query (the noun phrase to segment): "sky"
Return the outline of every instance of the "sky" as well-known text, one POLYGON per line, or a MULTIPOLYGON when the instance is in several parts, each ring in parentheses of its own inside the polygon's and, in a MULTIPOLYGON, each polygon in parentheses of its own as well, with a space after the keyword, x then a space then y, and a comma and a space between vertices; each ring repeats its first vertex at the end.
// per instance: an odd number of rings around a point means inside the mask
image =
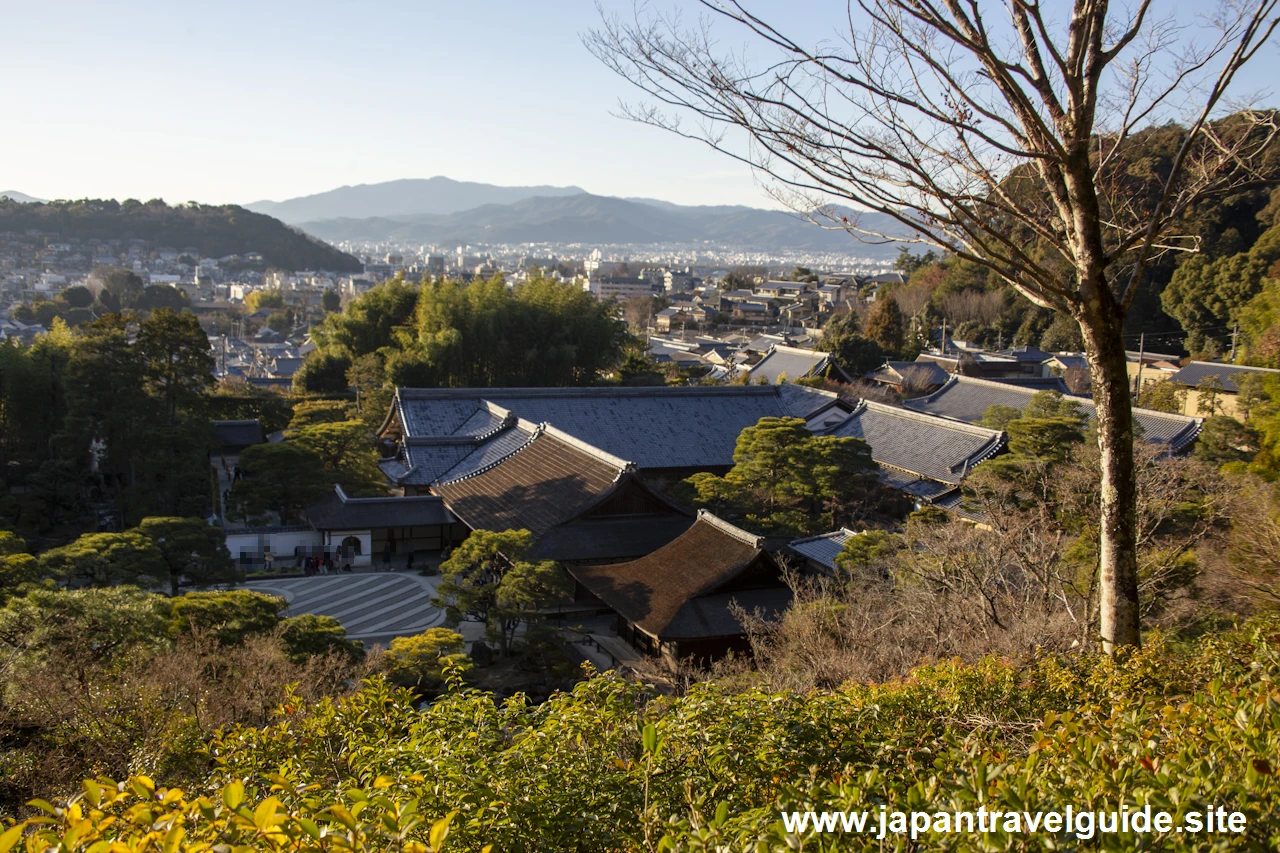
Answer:
MULTIPOLYGON (((594 0, 410 0, 162 2, 155 0, 0 0, 6 39, 0 55, 0 188, 44 198, 107 197, 231 203, 286 199, 344 185, 436 176, 506 185, 575 185, 597 194, 657 198, 684 204, 775 205, 746 167, 693 141, 616 117, 619 99, 636 101, 641 94, 601 65, 581 44, 581 36, 601 22, 594 0)), ((806 41, 832 38, 845 4, 833 0, 756 0, 749 7, 806 41)), ((603 0, 606 9, 629 14, 632 0, 603 0)), ((1256 64, 1273 67, 1278 53, 1271 46, 1256 64)), ((657 7, 694 6, 686 0, 650 0, 657 7)), ((739 37, 724 29, 727 46, 739 37)))

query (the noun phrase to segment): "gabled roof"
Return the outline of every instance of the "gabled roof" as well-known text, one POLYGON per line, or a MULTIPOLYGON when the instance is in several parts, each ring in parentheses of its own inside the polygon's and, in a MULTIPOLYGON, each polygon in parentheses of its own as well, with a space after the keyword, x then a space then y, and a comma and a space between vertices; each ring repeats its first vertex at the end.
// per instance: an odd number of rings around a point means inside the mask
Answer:
POLYGON ((1059 353, 1051 356, 1048 360, 1050 362, 1056 362, 1066 369, 1077 368, 1088 369, 1088 364, 1087 357, 1081 354, 1067 353, 1059 353))
POLYGON ((652 636, 667 639, 740 635, 742 626, 733 627, 717 614, 727 610, 728 599, 754 590, 725 594, 723 601, 707 598, 728 592, 724 588, 754 567, 763 570, 761 578, 746 581, 745 587, 773 588, 775 598, 779 591, 777 565, 764 549, 765 540, 701 510, 696 521, 686 532, 649 555, 627 563, 569 568, 575 579, 625 619, 652 636), (716 618, 707 618, 715 610, 716 618))
MULTIPOLYGON (((968 423, 978 423, 991 405, 1002 405, 1023 410, 1038 390, 995 381, 954 375, 949 382, 935 393, 903 402, 905 406, 912 410, 968 423)), ((1191 444, 1199 433, 1202 419, 1135 408, 1134 415, 1146 441, 1168 445, 1172 452, 1177 452, 1191 444)), ((1077 403, 1090 421, 1094 419, 1094 402, 1086 397, 1068 397, 1077 403)))
POLYGON ((1051 358, 1052 354, 1039 349, 1033 346, 1026 345, 1022 345, 998 352, 997 354, 1010 357, 1021 363, 1026 362, 1039 364, 1051 358))
POLYGON ((791 380, 813 376, 824 376, 829 368, 834 372, 836 378, 847 378, 829 354, 825 352, 797 348, 778 344, 771 347, 763 359, 750 369, 751 381, 755 382, 762 378, 774 385, 783 374, 791 380))
POLYGON ((334 491, 307 511, 308 520, 316 530, 353 530, 430 525, 446 525, 454 523, 455 519, 439 496, 394 496, 363 498, 348 497, 340 486, 335 486, 334 491))
POLYGON ((731 467, 738 434, 764 417, 804 417, 834 402, 835 394, 797 386, 776 386, 604 387, 541 389, 399 389, 392 410, 379 433, 404 440, 406 458, 399 460, 400 468, 420 471, 412 482, 431 483, 464 457, 458 449, 431 451, 424 449, 460 443, 463 436, 474 437, 473 448, 504 435, 518 419, 532 425, 547 423, 592 446, 635 462, 640 469, 699 468, 731 467))
POLYGON ((302 365, 305 359, 298 357, 292 358, 280 357, 273 360, 271 364, 270 371, 273 376, 284 377, 292 377, 302 365))
POLYGON ((1238 393, 1238 388, 1235 381, 1241 374, 1278 375, 1280 370, 1198 361, 1193 361, 1169 377, 1169 381, 1193 388, 1208 377, 1216 377, 1224 390, 1230 393, 1238 393))
POLYGON ((835 559, 849 539, 860 534, 845 527, 838 530, 810 537, 793 540, 788 547, 795 552, 832 570, 837 570, 835 559))
POLYGON ((433 488, 446 502, 452 511, 471 528, 497 531, 527 529, 539 537, 554 527, 577 517, 612 493, 623 475, 635 470, 632 464, 591 447, 552 427, 539 427, 531 439, 509 454, 455 478, 437 482, 433 488))
POLYGON ((931 361, 888 361, 867 376, 873 380, 895 384, 906 381, 910 377, 911 382, 922 387, 945 384, 950 375, 936 363, 931 361))
POLYGON ((1004 432, 956 422, 887 405, 864 400, 846 420, 827 432, 831 436, 861 438, 869 444, 874 459, 878 464, 956 487, 973 467, 1002 450, 1005 439, 1004 432))

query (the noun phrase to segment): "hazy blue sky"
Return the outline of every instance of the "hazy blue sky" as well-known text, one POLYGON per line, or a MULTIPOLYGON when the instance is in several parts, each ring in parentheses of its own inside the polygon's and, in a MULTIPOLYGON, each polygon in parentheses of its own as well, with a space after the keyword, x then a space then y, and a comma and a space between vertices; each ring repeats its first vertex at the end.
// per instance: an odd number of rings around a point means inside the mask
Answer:
MULTIPOLYGON (((617 101, 637 94, 588 54, 578 36, 599 23, 592 0, 432 0, 347 2, 95 0, 0 1, 6 47, 0 54, 0 117, 0 187, 43 197, 162 197, 169 201, 245 202, 302 195, 342 185, 438 175, 501 184, 574 184, 599 194, 655 197, 682 203, 771 205, 746 168, 697 144, 614 117, 617 101)), ((767 19, 788 22, 789 30, 813 41, 832 36, 845 4, 828 0, 765 0, 751 4, 767 19)), ((1270 47, 1257 65, 1275 68, 1276 50, 1270 47)), ((605 6, 630 11, 630 0, 605 6)), ((679 0, 653 0, 663 8, 679 0)))

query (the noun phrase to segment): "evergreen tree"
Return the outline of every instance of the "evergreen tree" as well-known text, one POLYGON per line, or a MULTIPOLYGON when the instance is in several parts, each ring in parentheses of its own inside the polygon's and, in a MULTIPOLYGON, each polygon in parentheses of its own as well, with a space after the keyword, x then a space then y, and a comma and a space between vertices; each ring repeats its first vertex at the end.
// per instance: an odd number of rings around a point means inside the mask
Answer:
POLYGON ((903 347, 906 330, 904 317, 896 301, 891 297, 878 299, 869 313, 866 321, 865 336, 874 341, 889 354, 896 357, 903 347))

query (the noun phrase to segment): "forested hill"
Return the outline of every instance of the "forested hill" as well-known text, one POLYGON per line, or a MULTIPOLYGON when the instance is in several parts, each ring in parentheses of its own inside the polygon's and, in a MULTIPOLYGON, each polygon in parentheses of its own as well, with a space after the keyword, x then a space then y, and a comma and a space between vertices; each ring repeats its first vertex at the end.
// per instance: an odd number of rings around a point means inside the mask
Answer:
POLYGON ((19 233, 34 229, 64 240, 72 238, 111 240, 143 239, 154 247, 167 246, 175 249, 196 248, 204 258, 258 252, 267 265, 293 270, 318 269, 340 272, 359 272, 363 267, 356 258, 270 217, 233 205, 218 206, 194 204, 170 206, 161 201, 82 200, 27 204, 0 198, 0 230, 19 233))

